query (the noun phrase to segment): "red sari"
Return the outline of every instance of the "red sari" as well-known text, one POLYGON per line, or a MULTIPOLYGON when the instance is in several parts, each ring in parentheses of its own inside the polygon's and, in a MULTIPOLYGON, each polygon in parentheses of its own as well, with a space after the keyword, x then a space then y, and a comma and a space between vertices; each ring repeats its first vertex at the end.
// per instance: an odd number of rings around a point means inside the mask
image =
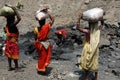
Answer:
POLYGON ((38 61, 38 62, 36 66, 37 70, 43 72, 47 71, 46 70, 46 67, 50 64, 50 60, 51 50, 51 45, 46 43, 50 43, 47 41, 47 39, 49 32, 50 28, 50 24, 45 24, 40 30, 37 35, 37 38, 38 40, 34 42, 34 44, 38 52, 38 58, 39 56, 38 61), (46 48, 45 46, 46 44, 47 46, 46 48), (45 42, 45 45, 44 44, 45 42))
POLYGON ((66 37, 66 30, 64 29, 62 29, 60 30, 55 31, 55 34, 59 34, 63 35, 64 40, 66 37))
POLYGON ((17 33, 10 33, 8 30, 8 28, 7 25, 5 29, 7 33, 6 45, 5 50, 5 55, 10 58, 15 60, 18 59, 19 59, 19 50, 17 42, 18 40, 19 32, 17 33))

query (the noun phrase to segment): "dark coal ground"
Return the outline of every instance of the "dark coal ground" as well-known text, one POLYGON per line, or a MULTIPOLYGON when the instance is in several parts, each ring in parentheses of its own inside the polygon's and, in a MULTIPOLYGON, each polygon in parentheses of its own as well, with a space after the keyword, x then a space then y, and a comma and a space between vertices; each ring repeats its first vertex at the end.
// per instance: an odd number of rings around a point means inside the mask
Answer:
MULTIPOLYGON (((65 28, 67 31, 67 36, 66 40, 63 45, 57 46, 55 43, 55 42, 57 38, 54 33, 55 30, 51 28, 50 35, 49 39, 53 45, 53 48, 51 56, 51 64, 49 65, 48 74, 48 75, 43 78, 40 79, 43 80, 83 80, 83 76, 84 72, 79 70, 79 68, 75 65, 77 62, 77 58, 76 56, 81 54, 83 46, 82 47, 82 42, 84 38, 84 34, 74 29, 75 26, 74 25, 70 25, 70 26, 63 27, 59 27, 56 29, 61 29, 65 28)), ((99 56, 99 80, 119 80, 120 78, 120 26, 119 22, 118 25, 111 25, 106 23, 104 28, 101 32, 100 49, 99 56)), ((19 39, 20 57, 20 64, 19 64, 24 70, 23 75, 21 74, 20 75, 25 77, 20 77, 18 76, 16 77, 8 75, 7 70, 7 61, 5 56, 0 56, 0 76, 0 80, 39 80, 39 77, 34 77, 30 71, 32 71, 33 71, 34 75, 36 72, 32 70, 27 69, 28 67, 32 67, 30 65, 30 64, 35 65, 37 62, 37 53, 35 49, 33 44, 34 40, 34 36, 33 32, 29 32, 26 34, 22 35, 21 34, 19 39), (26 75, 30 72, 32 77, 33 78, 26 77, 24 76, 26 73, 26 75), (27 73, 27 70, 29 70, 29 72, 27 73), (5 71, 6 71, 6 73, 2 72, 5 71), (5 66, 6 68, 4 68, 5 66)), ((93 75, 90 71, 90 74, 91 80, 93 80, 93 75)), ((29 68, 31 69, 33 68, 29 68)), ((35 66, 34 67, 35 69, 35 66)))

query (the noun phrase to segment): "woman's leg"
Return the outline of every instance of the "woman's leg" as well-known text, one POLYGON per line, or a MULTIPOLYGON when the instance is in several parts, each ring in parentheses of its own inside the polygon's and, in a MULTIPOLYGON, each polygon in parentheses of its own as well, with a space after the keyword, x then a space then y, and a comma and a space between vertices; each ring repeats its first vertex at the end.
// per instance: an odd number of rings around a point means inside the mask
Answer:
POLYGON ((16 69, 18 69, 18 60, 14 60, 15 68, 16 69))
POLYGON ((12 61, 12 58, 11 60, 8 56, 8 61, 9 69, 7 70, 11 71, 12 69, 12 63, 11 65, 12 61))
POLYGON ((98 76, 98 72, 95 72, 95 80, 97 80, 98 76))
POLYGON ((85 71, 85 80, 88 80, 88 71, 85 71))
POLYGON ((20 69, 18 65, 18 60, 16 60, 18 59, 14 60, 15 66, 15 72, 23 72, 25 70, 20 69))

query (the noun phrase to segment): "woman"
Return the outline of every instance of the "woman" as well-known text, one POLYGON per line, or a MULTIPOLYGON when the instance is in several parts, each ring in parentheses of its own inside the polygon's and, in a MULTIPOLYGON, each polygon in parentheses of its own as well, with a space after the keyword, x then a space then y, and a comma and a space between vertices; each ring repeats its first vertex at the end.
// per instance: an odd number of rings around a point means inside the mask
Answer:
POLYGON ((20 16, 15 7, 9 6, 10 7, 14 10, 15 14, 13 15, 5 16, 6 20, 7 20, 7 24, 5 28, 5 30, 7 34, 6 42, 5 53, 8 58, 9 70, 9 71, 13 70, 12 65, 12 59, 14 61, 15 65, 15 70, 18 71, 18 66, 19 52, 19 48, 17 42, 18 42, 19 32, 16 25, 20 22, 21 19, 20 16), (17 19, 17 20, 14 19, 18 18, 17 19))
MULTIPOLYGON (((35 28, 34 32, 35 36, 35 40, 34 44, 38 52, 38 62, 36 66, 36 67, 38 71, 38 72, 42 73, 46 73, 46 69, 47 67, 50 63, 51 48, 51 45, 48 40, 48 36, 50 29, 50 28, 54 22, 54 21, 53 17, 49 14, 48 15, 50 19, 50 22, 49 22, 45 24, 45 19, 41 20, 38 21, 40 26, 35 28)), ((47 12, 48 10, 48 8, 46 8, 41 11, 43 11, 47 12)))
POLYGON ((58 45, 62 45, 64 42, 66 38, 66 30, 64 29, 59 30, 55 31, 55 35, 56 34, 58 39, 56 43, 58 45))
POLYGON ((81 28, 80 25, 80 20, 82 16, 82 14, 81 14, 78 19, 77 28, 80 32, 82 32, 86 34, 86 40, 85 38, 84 46, 80 60, 80 67, 79 65, 80 69, 85 70, 86 74, 85 75, 85 80, 88 80, 88 71, 96 72, 95 73, 95 80, 97 80, 98 70, 98 54, 99 48, 98 50, 99 46, 100 32, 100 30, 103 26, 104 22, 102 21, 101 20, 101 24, 98 28, 98 21, 96 22, 89 22, 89 30, 81 28))

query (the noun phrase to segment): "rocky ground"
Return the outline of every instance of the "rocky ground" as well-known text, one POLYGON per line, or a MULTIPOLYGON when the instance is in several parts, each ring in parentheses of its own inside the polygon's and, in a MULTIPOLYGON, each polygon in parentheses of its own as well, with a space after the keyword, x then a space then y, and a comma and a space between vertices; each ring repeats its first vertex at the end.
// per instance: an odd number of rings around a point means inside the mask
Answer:
MULTIPOLYGON (((22 70, 24 70, 23 72, 19 72, 15 73, 14 71, 8 71, 8 69, 7 58, 4 56, 0 56, 0 80, 83 80, 84 74, 84 72, 79 70, 79 68, 75 65, 77 61, 76 55, 81 54, 82 48, 83 48, 82 43, 83 37, 84 39, 84 34, 80 33, 76 30, 74 29, 75 25, 74 25, 77 19, 77 14, 78 16, 79 11, 83 11, 94 7, 102 7, 106 12, 105 19, 106 17, 105 25, 104 29, 101 32, 100 49, 99 64, 99 80, 119 80, 120 78, 120 22, 120 16, 119 18, 120 10, 119 12, 120 6, 120 1, 118 0, 4 0, 0 0, 1 4, 0 5, 1 8, 5 3, 9 3, 15 5, 18 1, 22 3, 25 7, 20 12, 22 19, 18 26, 19 26, 20 35, 19 42, 20 52, 20 56, 19 65, 22 70), (37 55, 33 45, 34 38, 33 35, 33 28, 38 25, 34 18, 34 14, 37 9, 39 9, 40 4, 45 4, 43 3, 48 3, 51 7, 51 11, 50 13, 54 15, 55 19, 55 23, 54 23, 53 27, 59 27, 55 29, 59 29, 64 28, 67 30, 67 38, 65 44, 59 47, 55 44, 56 37, 54 33, 54 28, 51 28, 50 39, 53 44, 53 49, 51 57, 51 63, 48 68, 47 75, 39 75, 36 70, 35 65, 37 62, 37 55)), ((5 24, 5 19, 1 16, 0 22, 0 26, 4 26, 6 23, 5 24)), ((87 26, 86 22, 82 21, 82 25, 80 25, 84 27, 87 26)), ((93 80, 94 75, 90 72, 90 74, 91 80, 93 80)), ((3 27, 0 27, 0 31, 1 31, 3 27)))
MULTIPOLYGON (((26 34, 20 36, 19 47, 20 45, 20 57, 19 64, 21 69, 25 71, 21 72, 19 72, 15 73, 14 71, 7 71, 8 64, 5 56, 0 56, 0 61, 1 59, 0 66, 0 80, 83 80, 84 74, 84 72, 79 70, 79 68, 75 65, 77 62, 77 57, 75 57, 79 54, 81 54, 82 48, 82 41, 84 37, 82 33, 80 33, 76 30, 73 29, 74 26, 68 26, 66 29, 68 33, 66 41, 63 46, 62 44, 59 48, 58 46, 54 44, 56 37, 54 36, 50 36, 50 39, 54 46, 53 45, 53 49, 51 57, 51 63, 48 68, 47 75, 39 75, 36 70, 35 65, 37 62, 37 55, 33 45, 33 32, 26 34)), ((101 34, 100 52, 99 63, 99 80, 119 80, 120 76, 120 56, 119 51, 120 53, 120 27, 118 26, 107 24, 106 25, 104 29, 101 34)), ((91 80, 93 80, 94 75, 90 72, 90 74, 91 80)), ((53 32, 55 30, 51 29, 51 35, 54 35, 53 32)))

